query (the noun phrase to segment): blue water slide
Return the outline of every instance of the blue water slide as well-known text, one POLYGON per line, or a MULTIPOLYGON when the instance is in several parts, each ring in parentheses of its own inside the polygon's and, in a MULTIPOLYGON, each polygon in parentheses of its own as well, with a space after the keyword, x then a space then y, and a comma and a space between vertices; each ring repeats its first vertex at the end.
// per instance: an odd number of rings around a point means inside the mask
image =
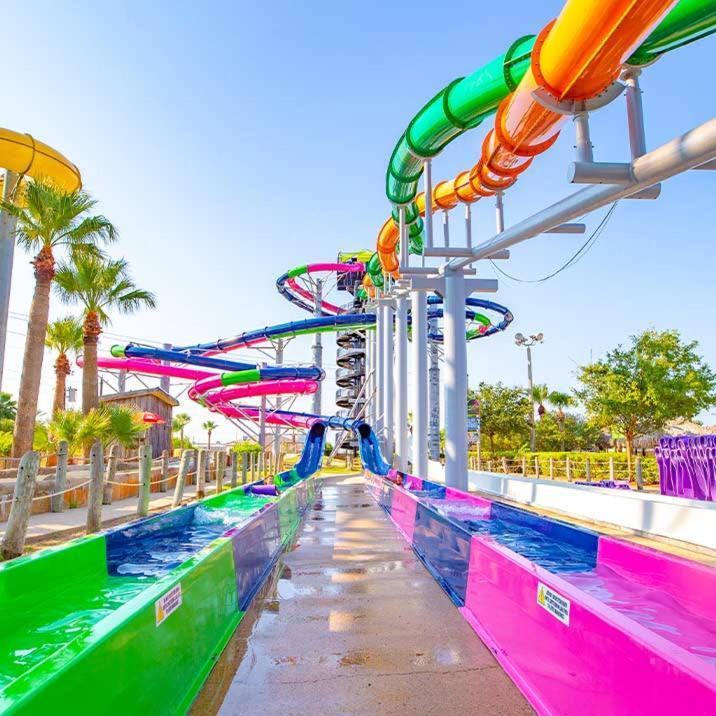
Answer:
POLYGON ((377 437, 370 425, 361 421, 356 421, 353 427, 354 432, 358 438, 359 450, 363 467, 374 474, 384 476, 391 470, 391 466, 383 457, 377 437))

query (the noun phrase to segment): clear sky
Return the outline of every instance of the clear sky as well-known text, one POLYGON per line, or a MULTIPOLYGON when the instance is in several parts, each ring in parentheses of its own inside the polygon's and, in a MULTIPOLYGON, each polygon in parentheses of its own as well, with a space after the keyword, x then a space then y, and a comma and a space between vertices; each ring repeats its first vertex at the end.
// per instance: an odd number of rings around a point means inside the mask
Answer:
MULTIPOLYGON (((309 261, 332 260, 338 251, 371 247, 388 209, 383 178, 392 147, 415 112, 443 86, 501 54, 518 36, 539 31, 561 8, 560 0, 509 0, 487 6, 458 0, 442 7, 422 0, 354 3, 318 2, 55 2, 36 0, 5 5, 3 95, 0 125, 31 134, 57 148, 80 167, 86 187, 121 231, 119 251, 130 261, 138 284, 157 292, 158 310, 115 319, 110 332, 135 338, 182 343, 202 341, 305 316, 277 295, 273 282, 284 270, 309 261)), ((713 172, 692 172, 667 183, 658 202, 622 201, 598 243, 580 263, 544 284, 520 284, 502 278, 498 298, 517 316, 510 333, 475 342, 469 349, 469 379, 524 383, 525 356, 513 343, 514 332, 545 332, 545 343, 535 351, 535 380, 563 390, 573 385, 575 368, 645 328, 678 328, 686 338, 699 340, 701 353, 716 367, 713 307, 716 208, 713 172)), ((706 76, 695 68, 712 66, 716 40, 711 38, 662 58, 642 77, 648 147, 653 148, 716 114, 714 88, 696 84, 706 76)), ((565 177, 574 139, 569 126, 553 149, 537 161, 504 199, 508 225, 571 191, 565 177)), ((503 268, 523 278, 537 278, 554 270, 576 250, 585 237, 551 235, 518 247, 503 268)), ((17 390, 27 313, 33 277, 26 257, 18 251, 15 264, 5 388, 17 390)), ((617 162, 628 157, 623 98, 593 116, 592 131, 596 159, 617 162)), ((447 178, 475 163, 488 123, 456 141, 435 161, 434 176, 447 178)), ((494 228, 493 207, 485 201, 474 209, 477 238, 487 238, 494 228)), ((51 362, 47 359, 40 407, 49 411, 52 382, 51 362)), ((309 361, 310 338, 293 343, 288 359, 309 361)), ((334 364, 334 343, 328 338, 325 350, 329 371, 334 364)), ((192 407, 194 435, 203 410, 192 407)), ((220 440, 234 438, 234 428, 221 428, 220 440)), ((68 311, 55 300, 51 312, 56 317, 68 311)), ((324 408, 331 407, 332 387, 327 384, 324 408)), ((481 276, 495 275, 490 265, 480 268, 481 276)), ((586 220, 592 229, 604 210, 586 220)))

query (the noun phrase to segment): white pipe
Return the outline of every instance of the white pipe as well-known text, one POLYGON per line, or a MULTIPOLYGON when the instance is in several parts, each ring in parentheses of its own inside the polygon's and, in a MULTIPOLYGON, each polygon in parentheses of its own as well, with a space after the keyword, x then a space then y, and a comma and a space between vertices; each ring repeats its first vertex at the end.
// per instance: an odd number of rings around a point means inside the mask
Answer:
POLYGON ((432 192, 432 183, 431 160, 427 159, 424 163, 424 182, 425 202, 424 223, 427 248, 433 249, 433 235, 432 192))
POLYGON ((420 291, 413 291, 411 295, 412 361, 412 405, 413 421, 412 444, 412 472, 419 477, 426 477, 428 465, 428 356, 427 295, 420 291))
POLYGON ((626 99, 628 128, 632 160, 642 156, 646 153, 646 144, 643 111, 642 96, 639 81, 640 69, 634 68, 628 71, 624 78, 626 86, 626 99))
MULTIPOLYGON (((440 459, 440 376, 439 353, 437 342, 429 339, 429 419, 428 442, 430 459, 436 461, 440 459)), ((432 317, 429 321, 429 333, 436 334, 437 330, 437 319, 432 317)))
POLYGON ((593 162, 593 146, 591 142, 588 114, 586 111, 579 111, 574 116, 573 120, 575 128, 575 157, 577 162, 593 162))
POLYGON ((464 316, 465 306, 465 279, 462 273, 450 271, 445 274, 445 296, 443 325, 445 362, 444 390, 445 394, 445 482, 447 486, 467 491, 468 487, 467 462, 467 354, 464 316))
POLYGON ((393 419, 394 411, 394 372, 393 357, 394 353, 393 342, 393 306, 387 301, 384 306, 384 318, 382 360, 384 365, 383 402, 383 419, 385 439, 385 456, 387 461, 392 463, 392 456, 394 449, 393 419))
MULTIPOLYGON (((323 366, 322 355, 322 341, 321 332, 314 333, 314 342, 312 348, 312 354, 313 364, 320 368, 323 366)), ((313 394, 312 407, 312 412, 317 415, 322 415, 322 381, 318 381, 318 390, 313 394)), ((321 279, 317 279, 316 282, 314 316, 321 317, 321 308, 323 283, 321 279)))
POLYGON ((471 210, 471 205, 466 203, 465 208, 465 221, 466 243, 466 247, 470 249, 472 248, 472 233, 471 210))
POLYGON ((408 418, 408 349, 407 298, 400 296, 396 300, 395 368, 396 379, 395 384, 395 421, 396 453, 397 457, 396 468, 404 472, 408 470, 408 447, 409 441, 408 418))
POLYGON ((385 449, 385 444, 383 430, 384 426, 383 405, 383 399, 385 380, 385 367, 382 357, 382 347, 384 340, 385 315, 383 301, 378 301, 376 307, 377 325, 374 349, 376 382, 374 402, 375 408, 375 422, 374 429, 379 438, 382 448, 385 449))
MULTIPOLYGON (((0 390, 3 384, 3 376, 4 358, 8 325, 8 321, 15 241, 14 233, 16 226, 17 219, 3 210, 0 214, 0 390)), ((17 183, 18 175, 10 171, 6 171, 4 180, 3 199, 9 201, 17 183)))
POLYGON ((446 209, 443 213, 443 223, 444 245, 446 248, 450 246, 450 241, 449 218, 449 214, 446 209))
POLYGON ((596 185, 587 187, 557 202, 506 230, 499 232, 489 240, 473 248, 471 258, 454 258, 441 268, 440 272, 459 269, 498 251, 534 237, 556 226, 630 195, 675 175, 694 168, 716 157, 716 118, 712 119, 631 162, 634 181, 631 185, 596 185))

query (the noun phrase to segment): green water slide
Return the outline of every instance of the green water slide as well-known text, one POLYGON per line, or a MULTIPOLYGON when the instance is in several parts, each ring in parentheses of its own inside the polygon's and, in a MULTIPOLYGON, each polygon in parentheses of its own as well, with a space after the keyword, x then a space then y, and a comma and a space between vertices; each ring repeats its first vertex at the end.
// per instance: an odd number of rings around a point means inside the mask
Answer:
MULTIPOLYGON (((478 125, 495 111, 502 100, 515 89, 529 67, 531 52, 536 36, 530 35, 520 38, 511 44, 505 52, 467 77, 456 79, 440 91, 416 114, 399 140, 391 156, 386 177, 386 195, 394 205, 409 205, 406 211, 408 224, 418 218, 413 202, 418 192, 418 183, 423 171, 423 161, 437 155, 455 138, 478 125)), ((656 60, 663 54, 716 32, 716 0, 681 0, 655 29, 629 60, 630 64, 641 66, 656 60)))

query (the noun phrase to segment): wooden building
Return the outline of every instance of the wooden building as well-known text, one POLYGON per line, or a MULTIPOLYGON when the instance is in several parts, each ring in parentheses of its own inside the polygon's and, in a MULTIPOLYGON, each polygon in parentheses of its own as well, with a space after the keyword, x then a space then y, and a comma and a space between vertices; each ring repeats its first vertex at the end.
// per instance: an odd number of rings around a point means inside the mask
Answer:
MULTIPOLYGON (((147 412, 155 414, 161 418, 163 422, 156 424, 149 424, 146 434, 146 444, 151 445, 153 457, 159 457, 164 449, 172 450, 172 410, 180 403, 168 393, 159 387, 151 388, 104 395, 100 398, 103 403, 128 406, 142 412, 147 412)), ((132 451, 124 456, 129 457, 137 451, 132 451)))

